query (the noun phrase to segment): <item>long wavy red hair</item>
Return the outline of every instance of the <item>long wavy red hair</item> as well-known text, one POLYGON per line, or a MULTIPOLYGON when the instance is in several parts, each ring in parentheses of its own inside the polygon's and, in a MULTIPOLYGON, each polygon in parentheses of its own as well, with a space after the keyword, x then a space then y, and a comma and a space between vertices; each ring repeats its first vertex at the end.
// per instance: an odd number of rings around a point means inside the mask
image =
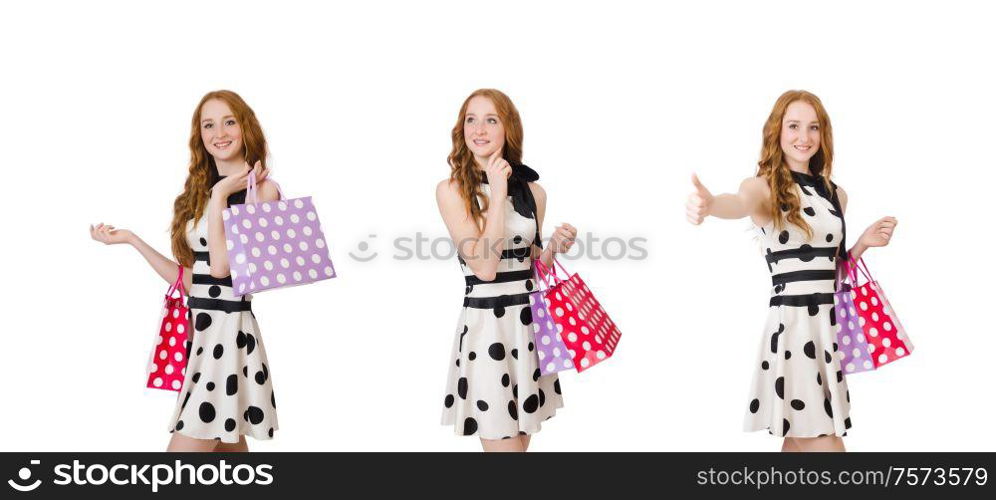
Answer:
POLYGON ((523 128, 518 111, 508 96, 496 89, 477 89, 467 97, 460 108, 458 119, 451 132, 452 149, 447 159, 451 169, 450 179, 456 181, 467 211, 479 226, 483 228, 483 214, 488 208, 488 198, 484 197, 480 186, 483 176, 475 161, 473 154, 467 146, 464 131, 468 104, 474 98, 480 96, 490 99, 494 105, 505 134, 505 138, 502 156, 510 165, 521 165, 522 161, 523 128), (479 203, 473 203, 476 198, 479 203))
POLYGON ((201 138, 200 123, 201 110, 206 102, 215 99, 225 102, 232 111, 241 129, 245 159, 251 166, 257 161, 266 169, 267 144, 261 127, 253 111, 237 93, 227 90, 216 90, 204 95, 195 109, 192 117, 189 141, 190 155, 189 172, 182 193, 176 197, 174 204, 174 213, 171 225, 171 243, 173 255, 182 266, 189 267, 193 265, 193 252, 186 240, 187 223, 192 220, 196 221, 203 215, 208 201, 210 189, 218 179, 218 175, 214 159, 208 152, 201 138))
POLYGON ((809 161, 810 171, 815 175, 821 177, 829 192, 832 192, 830 179, 832 171, 833 151, 832 129, 829 117, 819 98, 812 93, 802 90, 791 90, 782 94, 776 102, 763 128, 762 148, 756 176, 765 178, 771 191, 770 212, 776 228, 780 230, 788 223, 794 224, 805 231, 808 238, 812 238, 812 229, 800 214, 801 204, 789 166, 785 161, 780 142, 783 118, 789 105, 799 101, 810 104, 816 112, 820 131, 820 148, 809 161))

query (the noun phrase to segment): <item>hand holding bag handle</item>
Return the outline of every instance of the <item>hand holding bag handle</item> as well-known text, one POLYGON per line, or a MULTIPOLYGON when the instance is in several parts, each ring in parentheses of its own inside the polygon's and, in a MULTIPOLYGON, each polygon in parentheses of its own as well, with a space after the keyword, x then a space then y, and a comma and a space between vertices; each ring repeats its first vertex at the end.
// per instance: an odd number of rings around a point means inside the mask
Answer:
POLYGON ((849 251, 847 255, 848 259, 846 263, 847 277, 853 287, 858 285, 858 273, 864 276, 868 282, 875 282, 867 266, 863 261, 863 258, 855 259, 851 256, 849 251))
POLYGON ((570 275, 554 256, 551 261, 555 264, 552 269, 547 267, 540 259, 535 260, 535 266, 537 271, 541 273, 544 281, 548 287, 555 286, 565 280, 559 277, 556 271, 558 267, 568 278, 570 275), (553 283, 551 286, 549 279, 551 276, 553 279, 553 283))
MULTIPOLYGON (((255 169, 248 174, 247 181, 247 185, 246 204, 254 204, 258 203, 258 190, 255 169)), ((271 179, 268 180, 276 186, 280 200, 285 200, 286 198, 277 182, 271 179)))
POLYGON ((178 265, 178 276, 176 280, 170 287, 167 292, 166 297, 168 299, 172 299, 175 292, 179 291, 181 295, 180 297, 181 299, 185 296, 189 295, 186 291, 183 282, 184 268, 182 265, 178 265))

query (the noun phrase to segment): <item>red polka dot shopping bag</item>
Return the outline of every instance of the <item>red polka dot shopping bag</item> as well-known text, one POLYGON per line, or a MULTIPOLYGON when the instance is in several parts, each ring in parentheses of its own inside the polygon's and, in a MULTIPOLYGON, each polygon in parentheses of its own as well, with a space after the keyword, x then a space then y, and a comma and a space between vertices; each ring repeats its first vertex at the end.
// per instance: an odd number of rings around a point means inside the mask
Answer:
POLYGON ((620 339, 621 333, 602 307, 589 288, 577 273, 571 274, 554 258, 554 269, 547 268, 538 258, 535 262, 538 271, 547 281, 548 288, 545 293, 546 305, 560 338, 567 347, 574 366, 579 373, 610 357, 614 352, 620 339), (568 277, 562 280, 556 272, 558 266, 568 277))
POLYGON ((148 366, 147 388, 180 391, 183 382, 189 349, 188 333, 190 328, 189 321, 189 310, 183 300, 187 294, 183 285, 183 267, 179 266, 178 278, 170 287, 166 294, 159 331, 148 366))
POLYGON ((288 199, 280 191, 280 200, 271 202, 258 202, 255 173, 249 173, 246 204, 235 205, 223 211, 227 252, 231 274, 233 293, 240 296, 250 293, 271 289, 301 285, 332 278, 336 276, 321 226, 311 197, 288 199))
POLYGON ((854 260, 850 255, 846 265, 846 275, 840 281, 835 297, 835 310, 837 322, 837 336, 842 368, 847 373, 869 371, 907 356, 912 352, 913 346, 880 285, 871 276, 863 259, 854 260), (865 277, 865 284, 858 285, 858 272, 865 277))

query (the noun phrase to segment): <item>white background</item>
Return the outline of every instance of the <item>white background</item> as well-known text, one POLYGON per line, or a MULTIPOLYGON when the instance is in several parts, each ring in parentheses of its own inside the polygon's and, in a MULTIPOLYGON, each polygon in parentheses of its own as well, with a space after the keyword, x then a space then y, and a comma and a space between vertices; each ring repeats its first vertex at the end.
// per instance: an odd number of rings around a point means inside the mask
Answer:
POLYGON ((290 196, 314 196, 340 277, 314 285, 257 294, 254 305, 271 363, 281 427, 274 441, 249 443, 254 451, 478 450, 479 443, 438 425, 454 327, 464 287, 456 259, 395 261, 391 239, 420 232, 434 238, 446 235, 434 201, 434 185, 448 174, 449 132, 464 96, 478 87, 502 88, 518 106, 525 124, 525 162, 538 170, 549 196, 547 226, 565 220, 598 237, 646 237, 646 261, 577 259, 566 264, 585 278, 624 332, 620 349, 610 361, 588 372, 562 376, 566 405, 534 440, 533 450, 733 451, 778 450, 780 439, 740 431, 766 312, 770 279, 747 222, 710 220, 698 229, 685 223, 683 206, 693 169, 716 192, 732 190, 755 170, 762 125, 776 97, 785 89, 805 88, 821 96, 833 121, 836 148, 835 179, 851 195, 847 216, 851 244, 865 225, 886 214, 901 221, 891 246, 866 255, 917 347, 913 356, 876 372, 850 376, 853 428, 845 442, 852 451, 994 450, 992 270, 994 90, 992 13, 961 2, 691 2, 670 6, 652 2, 454 2, 323 3, 257 2, 74 2, 5 6, 0 21, 3 67, 0 88, 4 232, 2 251, 4 294, 0 334, 0 450, 147 451, 164 449, 174 397, 144 393, 144 372, 165 285, 130 247, 105 247, 88 239, 87 224, 104 222, 131 229, 166 253, 172 203, 186 175, 190 115, 203 93, 224 87, 239 92, 257 112, 271 145, 273 173, 290 196), (379 256, 366 264, 348 257, 365 240, 379 256))

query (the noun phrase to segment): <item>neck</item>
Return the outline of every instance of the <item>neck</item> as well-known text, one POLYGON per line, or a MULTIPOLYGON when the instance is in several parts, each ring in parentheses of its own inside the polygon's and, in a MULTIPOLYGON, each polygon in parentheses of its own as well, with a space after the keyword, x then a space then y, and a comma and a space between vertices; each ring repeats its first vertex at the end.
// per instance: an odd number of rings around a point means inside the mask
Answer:
POLYGON ((791 171, 792 171, 808 175, 813 175, 810 170, 808 162, 802 163, 797 162, 787 159, 786 161, 791 171))
POLYGON ((474 159, 476 168, 480 171, 484 171, 484 169, 488 162, 488 158, 474 155, 474 159))
POLYGON ((222 160, 215 157, 214 160, 219 175, 224 176, 230 176, 239 173, 244 168, 245 162, 241 157, 226 160, 222 160))

